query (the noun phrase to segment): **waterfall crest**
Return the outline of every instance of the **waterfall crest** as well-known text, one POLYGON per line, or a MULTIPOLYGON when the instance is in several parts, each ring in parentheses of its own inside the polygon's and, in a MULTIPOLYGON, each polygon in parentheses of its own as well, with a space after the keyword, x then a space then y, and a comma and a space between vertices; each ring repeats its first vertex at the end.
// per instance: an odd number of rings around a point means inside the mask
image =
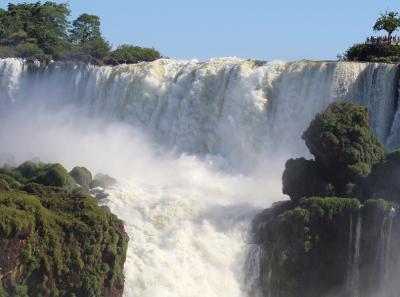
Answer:
MULTIPOLYGON (((303 61, 291 62, 275 61, 262 63, 234 58, 221 58, 206 62, 163 60, 133 65, 107 66, 55 63, 43 68, 31 65, 20 59, 0 59, 0 152, 16 152, 22 147, 26 153, 16 157, 21 162, 23 158, 40 156, 45 160, 70 165, 78 164, 117 175, 120 168, 129 173, 129 178, 110 190, 110 196, 102 202, 123 219, 130 238, 125 272, 126 280, 124 296, 135 297, 225 297, 255 297, 259 280, 259 250, 246 244, 248 227, 253 217, 272 202, 281 199, 281 174, 284 161, 289 157, 305 155, 306 149, 300 136, 316 113, 333 101, 346 100, 369 107, 371 126, 379 138, 390 148, 400 147, 400 113, 398 109, 399 71, 396 64, 303 61)), ((359 265, 361 234, 361 218, 357 218, 356 224, 352 228, 348 289, 355 290, 359 285, 359 265)))
POLYGON ((159 142, 189 153, 221 155, 232 163, 239 159, 251 159, 250 155, 269 150, 284 149, 289 154, 305 154, 304 145, 299 137, 315 114, 323 109, 331 102, 337 100, 347 100, 367 106, 370 111, 371 126, 379 138, 392 148, 400 146, 398 104, 398 66, 393 64, 342 62, 313 62, 309 61, 287 62, 275 61, 258 64, 253 61, 234 58, 220 58, 206 62, 165 60, 133 65, 107 66, 100 67, 87 65, 53 64, 44 69, 38 69, 18 59, 0 59, 0 101, 3 106, 38 104, 47 99, 46 105, 76 105, 87 110, 89 115, 100 117, 109 121, 120 121, 140 126, 155 137, 159 142))

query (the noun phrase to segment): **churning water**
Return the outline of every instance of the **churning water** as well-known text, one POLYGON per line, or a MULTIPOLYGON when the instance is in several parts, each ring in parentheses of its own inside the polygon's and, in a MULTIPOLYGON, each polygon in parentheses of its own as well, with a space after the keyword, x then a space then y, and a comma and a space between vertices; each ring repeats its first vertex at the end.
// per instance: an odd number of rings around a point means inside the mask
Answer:
MULTIPOLYGON (((258 265, 259 251, 249 243, 248 230, 252 217, 272 202, 282 198, 280 181, 284 160, 290 156, 306 155, 306 150, 300 136, 314 115, 335 100, 349 100, 369 107, 371 124, 376 134, 389 147, 398 147, 400 142, 400 116, 398 112, 398 66, 389 64, 299 61, 289 62, 275 61, 261 64, 235 58, 223 58, 206 62, 163 60, 143 64, 99 67, 82 65, 53 64, 44 69, 33 67, 17 59, 0 60, 0 152, 13 152, 18 162, 38 156, 44 161, 61 162, 67 166, 84 165, 95 171, 108 173, 117 177, 121 182, 109 191, 109 197, 102 202, 121 218, 130 237, 125 273, 126 279, 124 297, 257 297, 258 265)), ((353 273, 353 286, 358 277, 353 273)))

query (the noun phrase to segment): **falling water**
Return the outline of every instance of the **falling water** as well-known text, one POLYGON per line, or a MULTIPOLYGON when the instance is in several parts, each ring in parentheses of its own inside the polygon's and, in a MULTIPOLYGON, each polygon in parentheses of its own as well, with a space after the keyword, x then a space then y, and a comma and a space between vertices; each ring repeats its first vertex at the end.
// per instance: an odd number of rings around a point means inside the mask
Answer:
POLYGON ((383 297, 393 297, 396 293, 392 291, 390 280, 390 275, 392 271, 391 258, 391 248, 392 234, 393 220, 396 214, 396 210, 392 207, 389 212, 383 219, 381 231, 381 238, 378 251, 379 271, 379 294, 383 297))
MULTIPOLYGON (((248 226, 255 214, 273 201, 282 199, 280 180, 284 161, 290 156, 307 154, 300 135, 314 115, 334 100, 348 100, 369 107, 371 125, 377 136, 390 147, 399 147, 400 115, 397 108, 398 66, 393 64, 301 61, 295 62, 271 61, 261 65, 253 61, 234 58, 222 58, 206 62, 165 60, 118 67, 60 64, 38 69, 18 59, 0 59, 0 152, 13 152, 18 161, 38 156, 45 161, 58 161, 70 166, 79 164, 117 176, 121 182, 110 191, 110 196, 102 202, 123 219, 130 238, 125 273, 126 279, 124 297, 254 297, 254 286, 250 283, 259 281, 259 266, 256 249, 246 243, 248 226)), ((361 220, 357 219, 353 243, 351 287, 358 288, 358 266, 361 220)))
POLYGON ((353 215, 351 215, 350 220, 350 250, 349 265, 347 281, 347 291, 350 297, 359 297, 359 284, 360 266, 359 268, 360 262, 360 243, 361 237, 362 219, 360 213, 357 216, 357 220, 355 234, 353 238, 353 226, 352 222, 353 218, 353 215))
POLYGON ((346 288, 346 292, 350 297, 353 290, 353 285, 352 280, 354 265, 354 260, 353 262, 354 257, 353 246, 354 248, 353 235, 353 214, 350 215, 349 224, 349 233, 348 248, 347 265, 346 288))
POLYGON ((262 297, 262 289, 261 291, 262 284, 261 267, 261 263, 263 247, 260 245, 253 245, 250 249, 246 260, 245 271, 246 279, 245 277, 246 290, 247 296, 256 297, 262 297))

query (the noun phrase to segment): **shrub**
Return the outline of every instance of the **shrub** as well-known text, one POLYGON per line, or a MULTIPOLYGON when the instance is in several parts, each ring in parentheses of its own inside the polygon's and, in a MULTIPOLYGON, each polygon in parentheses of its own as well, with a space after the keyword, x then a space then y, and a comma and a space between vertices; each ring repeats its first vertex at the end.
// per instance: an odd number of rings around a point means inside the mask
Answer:
POLYGON ((89 186, 92 181, 92 175, 90 171, 84 167, 74 167, 69 174, 76 182, 76 183, 80 185, 86 189, 89 189, 89 186))
POLYGON ((34 177, 38 173, 40 166, 37 164, 31 161, 27 161, 23 163, 16 169, 23 177, 28 179, 34 177))
POLYGON ((33 181, 47 186, 51 186, 67 188, 71 189, 75 187, 75 182, 72 177, 71 177, 63 166, 59 164, 48 164, 50 165, 43 166, 40 170, 37 177, 33 181))
POLYGON ((379 62, 400 62, 400 47, 398 46, 386 44, 356 44, 349 48, 346 52, 344 58, 350 61, 358 61, 379 62))
POLYGON ((34 43, 23 43, 18 45, 17 45, 15 49, 16 53, 19 57, 25 58, 29 58, 43 60, 45 55, 42 49, 40 49, 38 45, 34 43))
POLYGON ((337 195, 345 194, 346 185, 350 182, 357 182, 361 177, 365 177, 370 173, 372 165, 381 161, 384 157, 384 150, 383 146, 373 134, 372 130, 369 128, 367 108, 347 102, 334 102, 325 111, 316 115, 302 136, 311 154, 315 156, 315 160, 321 169, 321 173, 327 181, 331 181, 335 187, 337 195))
POLYGON ((366 108, 346 102, 335 102, 328 106, 326 110, 316 115, 302 136, 311 154, 315 156, 315 161, 302 159, 288 160, 283 176, 283 191, 290 196, 292 200, 297 201, 302 197, 319 196, 337 196, 348 197, 360 192, 361 183, 370 173, 373 165, 378 163, 384 159, 384 150, 383 146, 372 133, 368 123, 368 113, 366 108))
POLYGON ((120 45, 111 55, 111 58, 121 63, 131 63, 146 62, 150 62, 155 60, 161 58, 161 56, 159 52, 153 48, 144 48, 136 46, 130 45, 120 45))
POLYGON ((15 48, 7 46, 0 46, 0 57, 2 58, 15 57, 17 56, 17 52, 16 52, 15 48))

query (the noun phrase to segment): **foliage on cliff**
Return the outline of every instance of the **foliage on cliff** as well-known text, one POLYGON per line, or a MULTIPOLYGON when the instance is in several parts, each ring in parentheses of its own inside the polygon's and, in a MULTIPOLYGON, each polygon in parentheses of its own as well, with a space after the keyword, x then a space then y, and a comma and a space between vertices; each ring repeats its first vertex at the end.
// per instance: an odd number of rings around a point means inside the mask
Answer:
POLYGON ((349 48, 344 55, 344 59, 350 61, 355 61, 378 62, 400 62, 400 46, 387 44, 356 44, 349 48))
MULTIPOLYGON (((399 222, 396 218, 391 221, 393 210, 398 209, 399 205, 381 200, 367 200, 363 206, 358 199, 335 197, 309 197, 301 200, 297 206, 289 201, 277 204, 261 213, 253 222, 253 227, 255 234, 255 242, 262 245, 263 249, 261 267, 264 296, 279 296, 292 297, 305 296, 309 297, 332 296, 354 296, 357 289, 359 296, 379 296, 378 291, 381 287, 382 261, 382 244, 390 245, 389 249, 396 253, 400 238, 396 236, 386 238, 391 232, 400 228, 399 222), (360 287, 355 289, 349 282, 352 278, 353 264, 357 266, 358 279, 360 287)), ((399 259, 396 255, 392 260, 399 259)))
POLYGON ((372 166, 383 160, 385 155, 383 146, 373 134, 368 123, 368 112, 366 108, 346 102, 335 102, 328 106, 326 110, 316 115, 302 136, 315 160, 307 160, 303 158, 288 160, 283 177, 283 192, 290 196, 292 200, 297 201, 302 197, 317 196, 328 196, 332 195, 343 197, 354 195, 356 186, 371 173, 372 166))
POLYGON ((120 46, 115 50, 111 53, 111 59, 119 63, 135 63, 143 61, 148 62, 153 61, 161 57, 159 52, 153 48, 142 48, 137 46, 129 45, 124 44, 120 46))
POLYGON ((310 297, 317 296, 322 296, 326 293, 336 289, 336 287, 345 282, 346 275, 342 272, 346 270, 349 231, 348 224, 351 217, 355 218, 361 203, 356 199, 330 198, 313 198, 303 199, 298 206, 277 212, 274 219, 270 220, 268 224, 263 225, 259 232, 264 238, 262 243, 265 247, 262 266, 262 273, 265 279, 263 286, 265 296, 282 296, 289 297, 306 296, 310 297))
POLYGON ((395 11, 388 11, 384 14, 381 14, 379 18, 376 21, 373 27, 374 31, 379 31, 383 30, 387 32, 388 33, 388 37, 390 37, 394 31, 398 30, 400 26, 400 22, 399 13, 395 11))
POLYGON ((263 249, 261 256, 261 274, 264 296, 306 297, 335 296, 381 296, 383 287, 387 296, 396 296, 400 287, 397 280, 400 262, 397 252, 400 245, 400 239, 397 235, 400 228, 399 212, 400 194, 400 151, 385 153, 383 146, 375 137, 368 125, 368 113, 366 108, 346 102, 337 102, 331 104, 327 109, 316 116, 302 136, 315 160, 309 160, 302 158, 288 160, 283 175, 283 192, 289 195, 292 200, 277 203, 256 217, 253 223, 254 243, 261 245, 263 249), (390 283, 390 289, 385 287, 390 283))
POLYGON ((381 31, 383 30, 387 32, 387 37, 372 37, 372 42, 369 38, 365 44, 356 44, 350 47, 346 52, 343 57, 345 60, 352 61, 382 62, 400 62, 400 46, 396 42, 392 43, 391 41, 396 41, 392 37, 392 33, 400 28, 400 20, 399 13, 395 11, 388 11, 381 15, 376 21, 373 27, 373 31, 381 31))
MULTIPOLYGON (((128 239, 121 221, 107 209, 99 206, 94 198, 83 188, 78 186, 75 181, 60 164, 38 164, 31 162, 27 162, 16 168, 5 167, 0 169, 0 296, 122 296, 124 281, 123 272, 128 239)), ((79 168, 73 171, 74 176, 86 186, 90 183, 86 169, 79 168)))
POLYGON ((67 60, 88 62, 100 64, 107 63, 113 64, 122 63, 135 63, 143 61, 152 61, 161 57, 160 53, 153 49, 130 46, 123 48, 124 52, 135 58, 129 59, 121 59, 121 48, 111 52, 111 46, 102 36, 100 28, 101 22, 98 16, 84 13, 71 23, 69 20, 70 10, 67 3, 59 3, 47 1, 43 3, 39 1, 34 3, 9 4, 7 10, 0 9, 0 57, 19 57, 44 61, 55 60, 67 60))

